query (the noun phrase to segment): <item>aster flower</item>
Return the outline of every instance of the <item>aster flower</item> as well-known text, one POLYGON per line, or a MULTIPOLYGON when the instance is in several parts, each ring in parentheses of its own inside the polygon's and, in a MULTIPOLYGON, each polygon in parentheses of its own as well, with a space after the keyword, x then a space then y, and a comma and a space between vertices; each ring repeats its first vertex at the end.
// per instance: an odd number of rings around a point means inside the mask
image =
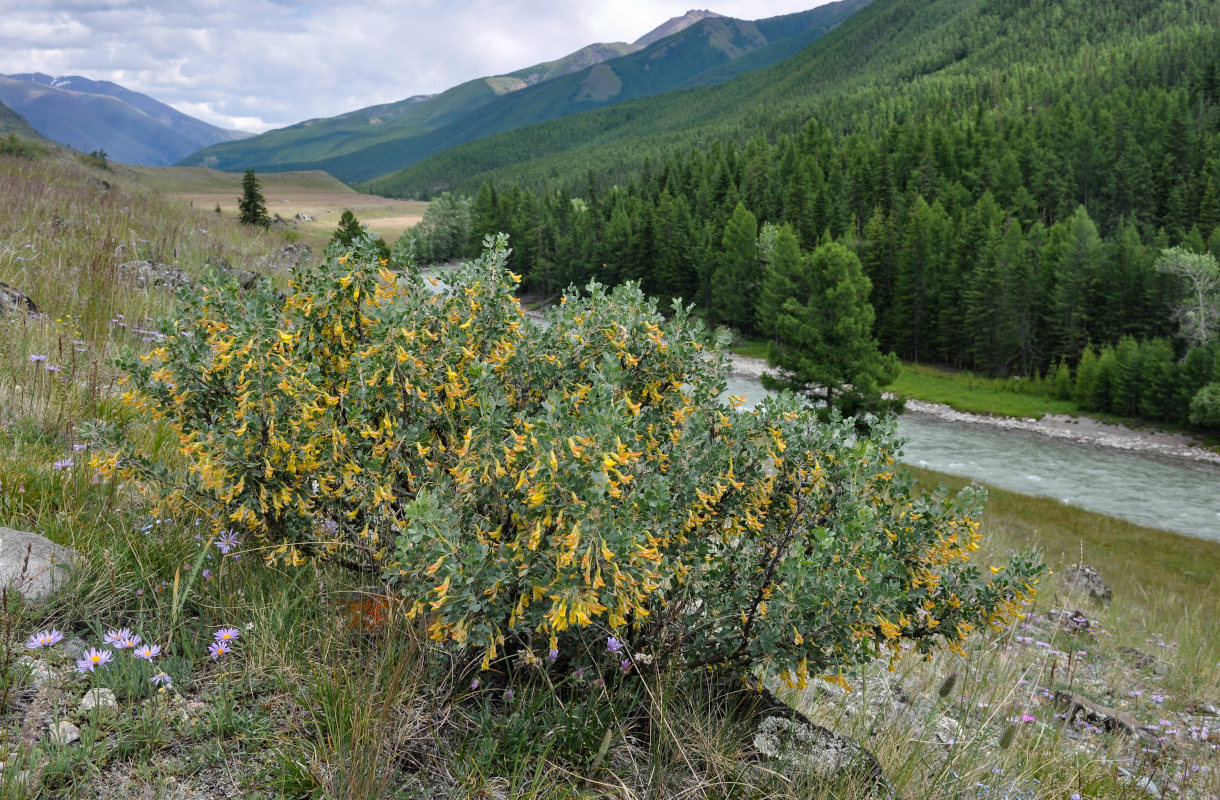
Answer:
POLYGON ((226 530, 216 539, 214 543, 219 550, 226 556, 229 552, 240 544, 236 532, 226 530))
POLYGON ((211 656, 214 660, 218 660, 223 656, 227 655, 231 652, 231 648, 225 641, 215 641, 209 646, 208 651, 211 656))
POLYGON ((68 458, 53 462, 52 466, 54 469, 59 470, 74 467, 74 459, 68 458))
POLYGON ((133 656, 150 662, 161 653, 161 646, 154 644, 147 644, 133 651, 133 656))
POLYGON ((230 642, 239 638, 240 634, 238 629, 229 627, 231 628, 221 628, 214 633, 214 639, 219 642, 230 642))
POLYGON ((28 357, 31 362, 44 362, 48 359, 46 355, 30 354, 28 357))
POLYGON ((90 648, 83 653, 81 658, 76 661, 76 670, 81 673, 94 671, 96 667, 104 665, 110 662, 114 656, 111 651, 94 648, 90 648))
POLYGON ((43 647, 49 647, 61 642, 64 638, 64 634, 53 628, 31 635, 26 644, 27 649, 35 649, 43 647))
POLYGON ((114 645, 118 642, 128 639, 133 635, 130 628, 110 629, 103 637, 103 644, 114 645))
POLYGON ((159 672, 150 678, 150 682, 159 687, 168 687, 172 685, 172 680, 170 676, 163 672, 159 672))
POLYGON ((130 635, 121 639, 112 645, 117 649, 127 649, 132 648, 140 644, 142 638, 138 635, 130 635))

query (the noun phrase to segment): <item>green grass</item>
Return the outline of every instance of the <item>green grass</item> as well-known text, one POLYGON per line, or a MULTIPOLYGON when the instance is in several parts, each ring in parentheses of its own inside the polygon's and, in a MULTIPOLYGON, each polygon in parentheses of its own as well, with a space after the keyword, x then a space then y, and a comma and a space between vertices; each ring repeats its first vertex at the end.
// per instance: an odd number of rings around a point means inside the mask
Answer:
POLYGON ((947 405, 959 411, 981 414, 1040 419, 1047 414, 1080 415, 1085 412, 1073 401, 1053 399, 1038 392, 1027 394, 1016 390, 1022 384, 1016 379, 990 379, 963 372, 952 372, 925 365, 904 364, 896 381, 887 388, 891 392, 919 400, 947 405))

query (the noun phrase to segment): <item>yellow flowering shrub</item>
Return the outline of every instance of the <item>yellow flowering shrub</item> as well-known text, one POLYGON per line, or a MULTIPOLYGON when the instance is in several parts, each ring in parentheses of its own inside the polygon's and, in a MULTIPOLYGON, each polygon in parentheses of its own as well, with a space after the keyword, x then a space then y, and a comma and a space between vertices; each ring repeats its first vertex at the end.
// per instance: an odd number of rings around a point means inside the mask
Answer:
MULTIPOLYGON (((542 326, 525 319, 503 237, 489 241, 482 258, 438 279, 426 277, 399 253, 387 264, 367 241, 296 273, 286 302, 266 289, 242 294, 232 285, 208 283, 161 329, 166 338, 150 357, 125 359, 131 404, 172 428, 189 468, 160 482, 166 502, 205 509, 216 532, 230 528, 265 544, 267 557, 294 563, 320 557, 379 574, 408 598, 409 614, 424 617, 434 640, 480 652, 485 666, 503 656, 590 661, 621 643, 625 669, 641 656, 663 668, 762 665, 797 681, 911 647, 955 646, 974 626, 1008 620, 1035 585, 1042 566, 1026 555, 983 574, 968 561, 978 544, 979 495, 914 495, 884 428, 876 439, 858 439, 850 423, 823 424, 790 395, 743 413, 725 397, 726 356, 679 304, 665 320, 634 285, 567 293, 542 326)), ((110 460, 115 468, 144 476, 167 468, 126 453, 110 460)))

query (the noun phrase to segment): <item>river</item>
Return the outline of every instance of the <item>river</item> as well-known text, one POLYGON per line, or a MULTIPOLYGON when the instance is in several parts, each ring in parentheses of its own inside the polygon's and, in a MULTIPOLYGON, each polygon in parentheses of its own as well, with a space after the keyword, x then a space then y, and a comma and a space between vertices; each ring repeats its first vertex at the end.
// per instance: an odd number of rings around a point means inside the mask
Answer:
MULTIPOLYGON (((902 459, 905 463, 963 477, 1019 493, 1051 497, 1068 504, 1151 527, 1220 542, 1220 468, 1210 464, 1074 443, 1030 433, 962 422, 947 422, 926 414, 908 413, 899 418, 898 433, 905 442, 902 459)), ((729 393, 746 397, 748 407, 759 402, 767 394, 756 377, 736 373, 729 380, 729 393)))

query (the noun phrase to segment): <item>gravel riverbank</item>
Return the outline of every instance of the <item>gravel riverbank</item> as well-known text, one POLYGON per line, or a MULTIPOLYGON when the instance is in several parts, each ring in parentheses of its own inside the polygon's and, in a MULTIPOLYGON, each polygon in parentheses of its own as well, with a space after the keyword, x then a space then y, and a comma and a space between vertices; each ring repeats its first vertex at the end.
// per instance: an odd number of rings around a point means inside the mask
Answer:
MULTIPOLYGON (((1188 435, 1157 430, 1133 428, 1125 425, 1108 423, 1085 416, 1047 415, 1038 420, 987 415, 958 411, 949 406, 911 399, 906 404, 906 414, 917 414, 948 422, 990 426, 1007 430, 1020 431, 1090 446, 1110 448, 1220 465, 1220 453, 1205 447, 1188 435)), ((766 360, 733 354, 732 359, 734 373, 744 377, 757 378, 766 371, 766 360)))

